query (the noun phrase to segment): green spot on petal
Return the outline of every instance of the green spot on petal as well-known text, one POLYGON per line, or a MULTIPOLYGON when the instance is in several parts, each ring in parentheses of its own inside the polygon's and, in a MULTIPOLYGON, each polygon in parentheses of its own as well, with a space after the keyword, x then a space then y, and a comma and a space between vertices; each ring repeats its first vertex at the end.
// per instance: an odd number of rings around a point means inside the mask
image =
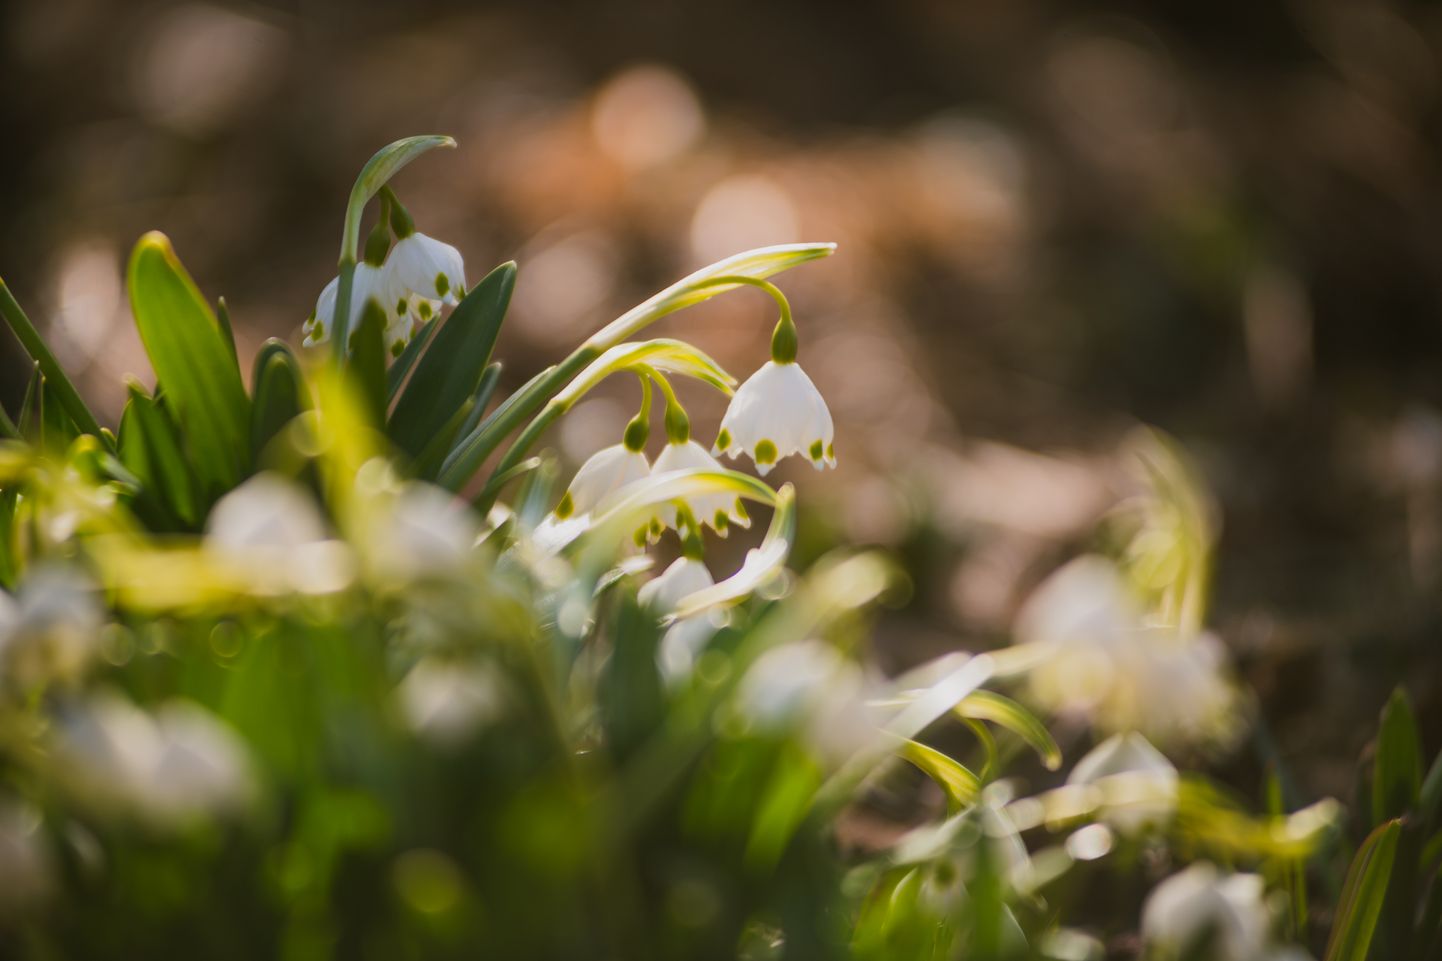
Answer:
POLYGON ((404 350, 404 342, 398 340, 391 344, 390 351, 393 357, 399 357, 404 350))
POLYGON ((428 301, 422 300, 419 305, 418 310, 419 316, 424 320, 428 320, 432 313, 432 309, 428 301))
POLYGON ((814 461, 821 460, 824 454, 824 446, 822 441, 819 439, 812 443, 809 449, 809 456, 814 461))
POLYGON ((749 515, 745 508, 743 500, 739 496, 735 502, 733 512, 740 522, 744 522, 749 521, 749 515))
POLYGON ((408 309, 408 303, 404 297, 397 301, 396 312, 399 315, 404 315, 408 309))
POLYGON ((718 509, 715 514, 712 525, 715 530, 719 533, 723 533, 727 531, 730 523, 729 518, 724 510, 718 509))
POLYGON ((555 513, 557 517, 563 520, 571 516, 574 511, 574 503, 570 491, 567 491, 556 508, 555 513))
POLYGON ((647 528, 643 526, 635 531, 633 535, 633 541, 636 546, 642 548, 646 547, 648 533, 647 528))
POLYGON ((448 279, 443 273, 438 273, 436 277, 435 284, 437 295, 443 297, 448 293, 450 286, 448 279))
POLYGON ((826 458, 833 460, 835 459, 834 443, 826 445, 826 458))
POLYGON ((718 435, 715 442, 715 446, 718 450, 723 451, 727 450, 733 440, 728 429, 723 428, 718 435))
POLYGON ((775 463, 777 456, 777 447, 770 439, 762 439, 756 444, 754 452, 754 459, 756 463, 766 465, 775 463))

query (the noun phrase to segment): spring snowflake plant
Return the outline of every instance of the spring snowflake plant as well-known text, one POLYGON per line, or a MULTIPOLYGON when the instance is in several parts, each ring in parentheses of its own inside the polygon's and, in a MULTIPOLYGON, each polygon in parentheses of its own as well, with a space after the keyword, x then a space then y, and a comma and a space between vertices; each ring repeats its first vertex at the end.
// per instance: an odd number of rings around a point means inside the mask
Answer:
POLYGON ((1172 655, 1137 653, 1155 628, 1183 653, 1199 634, 1194 605, 1177 621, 1168 579, 1134 561, 1161 545, 1200 546, 1153 517, 1136 537, 1147 549, 1098 577, 1102 633, 1071 630, 1094 597, 1041 603, 1018 647, 982 655, 954 654, 888 679, 862 659, 867 612, 898 580, 883 557, 841 553, 789 577, 797 493, 722 466, 715 456, 746 457, 762 472, 794 453, 821 467, 837 462, 827 404, 799 365, 799 330, 773 276, 831 253, 829 243, 750 250, 694 273, 621 316, 502 400, 493 350, 517 273, 506 263, 470 285, 457 249, 421 234, 387 183, 404 164, 450 139, 419 136, 385 147, 363 169, 347 207, 338 273, 305 326, 311 359, 274 340, 259 349, 246 390, 224 308, 212 310, 160 233, 142 237, 128 265, 129 298, 158 386, 134 384, 115 432, 98 423, 3 284, 0 311, 36 364, 21 415, 0 425, 0 782, 0 955, 29 957, 916 958, 1099 957, 1112 920, 1078 916, 1075 906, 1103 870, 1127 891, 1179 861, 1209 859, 1255 876, 1192 867, 1121 928, 1140 928, 1159 958, 1195 936, 1270 952, 1286 931, 1261 891, 1300 893, 1302 865, 1334 820, 1330 804, 1256 818, 1175 767, 1145 736, 1155 711, 1126 708, 1128 663, 1171 677, 1172 655), (743 286, 762 289, 780 308, 769 360, 743 385, 684 340, 642 338, 658 319, 743 286), (621 438, 605 438, 562 490, 537 443, 590 389, 615 374, 639 379, 642 404, 621 438), (1064 777, 1058 746, 1039 717, 997 689, 1015 688, 1058 716, 1090 711, 1103 740, 1064 777), (719 437, 698 442, 672 385, 688 377, 732 397, 719 437), (753 509, 771 516, 739 570, 714 571, 705 559, 706 538, 749 526, 753 509), (1077 694, 1042 668, 1060 655, 1106 666, 1102 684, 1077 694), (919 814, 858 831, 879 816, 867 800, 900 790, 920 800, 919 814), (647 547, 673 529, 682 556, 647 583, 647 547), (661 452, 647 458, 653 392, 664 400, 661 452), (362 213, 379 196, 381 215, 361 250, 362 213), (916 780, 918 770, 939 787, 933 808, 916 780))

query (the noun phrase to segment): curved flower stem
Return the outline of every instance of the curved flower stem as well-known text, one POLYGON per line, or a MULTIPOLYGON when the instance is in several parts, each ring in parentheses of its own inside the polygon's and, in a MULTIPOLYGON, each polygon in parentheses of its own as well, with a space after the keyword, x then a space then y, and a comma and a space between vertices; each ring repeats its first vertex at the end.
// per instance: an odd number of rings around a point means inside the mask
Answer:
POLYGON ((438 147, 455 147, 455 140, 448 136, 425 135, 399 139, 376 152, 361 170, 352 188, 347 206, 338 266, 338 285, 332 336, 335 344, 335 359, 343 365, 348 353, 349 317, 353 293, 354 276, 359 250, 361 217, 368 202, 399 170, 422 153, 438 147))
POLYGON ((786 318, 790 316, 789 305, 774 285, 755 283, 762 278, 834 253, 835 244, 796 244, 750 250, 702 269, 652 296, 598 331, 557 366, 536 377, 504 403, 500 412, 457 446, 440 474, 440 483, 453 491, 463 487, 510 432, 535 413, 594 359, 664 317, 741 285, 759 286, 778 297, 786 318))

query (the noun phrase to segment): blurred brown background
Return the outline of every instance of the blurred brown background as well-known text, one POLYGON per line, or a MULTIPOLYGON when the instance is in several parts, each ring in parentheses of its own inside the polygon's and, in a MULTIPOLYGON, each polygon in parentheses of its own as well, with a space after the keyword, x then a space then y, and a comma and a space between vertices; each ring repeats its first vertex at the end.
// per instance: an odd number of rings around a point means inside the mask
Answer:
MULTIPOLYGON (((902 554, 916 582, 914 606, 886 621, 880 656, 890 664, 952 645, 997 643, 1020 596, 1055 563, 1080 547, 1123 487, 1117 445, 1139 421, 1172 431, 1192 451, 1219 497, 1224 523, 1213 617, 1264 706, 1259 740, 1234 761, 1244 773, 1274 743, 1306 793, 1343 793, 1389 686, 1404 677, 1431 732, 1442 730, 1442 624, 1442 171, 1439 167, 1442 6, 1362 0, 1189 4, 913 0, 893 3, 427 2, 168 3, 20 0, 0 14, 0 270, 112 423, 127 373, 150 377, 127 317, 120 272, 129 246, 145 229, 164 229, 208 295, 228 298, 245 356, 271 334, 291 338, 333 272, 345 195, 358 168, 377 146, 409 133, 450 132, 461 149, 425 157, 396 182, 422 229, 459 245, 474 281, 496 261, 517 258, 522 271, 502 349, 513 385, 594 327, 690 269, 750 245, 834 239, 841 253, 784 277, 803 331, 803 361, 834 404, 842 469, 821 479, 802 472, 813 547, 839 539, 884 545, 902 554)), ((735 294, 671 322, 742 377, 763 358, 771 315, 761 295, 735 294)), ((581 408, 556 439, 573 458, 618 435, 634 398, 621 391, 581 408)), ((0 399, 14 412, 26 370, 8 336, 0 340, 0 399)), ((690 390, 707 429, 720 410, 690 390)))

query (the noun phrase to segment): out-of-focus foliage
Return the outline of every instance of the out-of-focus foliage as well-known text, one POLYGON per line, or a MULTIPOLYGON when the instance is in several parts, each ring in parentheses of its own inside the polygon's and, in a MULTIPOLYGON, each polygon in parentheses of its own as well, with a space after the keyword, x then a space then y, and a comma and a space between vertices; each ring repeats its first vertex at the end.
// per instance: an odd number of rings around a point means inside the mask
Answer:
MULTIPOLYGON (((491 358, 518 267, 505 263, 477 284, 403 281, 396 251, 415 230, 396 195, 380 191, 382 215, 361 250, 348 225, 336 283, 318 299, 311 339, 336 338, 304 364, 280 342, 261 350, 250 392, 243 389, 227 311, 213 312, 161 235, 146 235, 135 249, 129 295, 160 381, 152 393, 135 384, 117 433, 90 431, 64 370, 42 359, 0 452, 0 948, 21 957, 226 957, 1083 958, 1138 926, 1149 956, 1251 961, 1299 956, 1284 943, 1316 934, 1282 922, 1339 819, 1335 801, 1259 815, 1158 751, 1215 748, 1244 728, 1243 699, 1204 620, 1213 532, 1207 498, 1177 448, 1157 435, 1139 442, 1145 489, 1117 518, 1114 548, 1072 561, 1029 601, 1011 646, 976 656, 955 651, 888 678, 867 656, 871 612, 906 586, 883 555, 835 551, 799 572, 787 568, 801 537, 796 489, 723 468, 697 442, 672 380, 690 379, 728 395, 737 381, 687 340, 632 340, 660 317, 739 287, 761 285, 781 307, 768 369, 795 365, 801 331, 772 276, 832 252, 829 244, 793 244, 736 254, 685 278, 588 336, 561 362, 499 399, 491 358), (617 373, 639 377, 643 402, 618 444, 592 430, 594 453, 562 494, 540 442, 602 381, 617 373), (1099 877, 1155 879, 1188 861, 1120 931, 1086 905, 1099 877), (734 573, 715 582, 704 558, 713 534, 745 537, 749 505, 771 513, 765 535, 734 573), (940 803, 887 817, 886 797, 919 792, 917 777, 935 783, 940 803), (647 457, 653 387, 664 402, 665 445, 647 457), (670 549, 672 529, 682 556, 638 590, 641 575, 670 549), (1100 743, 1071 760, 1083 727, 1100 743)), ((1383 839, 1366 843, 1342 895, 1336 942, 1359 958, 1373 938, 1433 937, 1429 914, 1418 931, 1386 924, 1397 813, 1436 808, 1439 775, 1421 776, 1415 728, 1401 700, 1384 719, 1373 790, 1383 839)), ((767 410, 745 414, 757 467, 793 452, 765 436, 788 437, 819 468, 835 463, 825 399, 787 389, 767 410)), ((3 318, 29 342, 30 321, 7 294, 3 318)))

